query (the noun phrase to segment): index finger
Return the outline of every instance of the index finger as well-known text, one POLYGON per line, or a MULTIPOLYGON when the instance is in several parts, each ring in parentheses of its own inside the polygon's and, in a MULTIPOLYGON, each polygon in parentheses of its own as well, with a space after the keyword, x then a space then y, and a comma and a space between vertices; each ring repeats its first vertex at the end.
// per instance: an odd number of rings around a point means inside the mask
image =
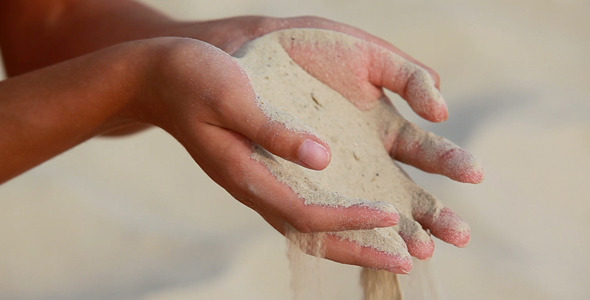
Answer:
POLYGON ((362 109, 370 109, 383 95, 383 88, 389 89, 404 98, 415 112, 426 119, 435 122, 441 122, 448 118, 447 107, 437 87, 437 83, 427 70, 387 48, 375 43, 338 32, 317 29, 315 30, 289 30, 281 31, 279 39, 283 47, 294 61, 312 76, 326 84, 341 94, 362 109))
POLYGON ((390 51, 400 56, 427 71, 434 81, 437 88, 440 88, 440 77, 438 73, 431 68, 406 53, 390 43, 383 39, 368 33, 365 31, 347 24, 333 21, 328 19, 312 16, 301 16, 284 19, 278 18, 265 18, 264 26, 259 26, 259 28, 250 39, 252 39, 271 32, 284 29, 299 28, 312 28, 329 30, 347 34, 360 39, 373 43, 390 51))

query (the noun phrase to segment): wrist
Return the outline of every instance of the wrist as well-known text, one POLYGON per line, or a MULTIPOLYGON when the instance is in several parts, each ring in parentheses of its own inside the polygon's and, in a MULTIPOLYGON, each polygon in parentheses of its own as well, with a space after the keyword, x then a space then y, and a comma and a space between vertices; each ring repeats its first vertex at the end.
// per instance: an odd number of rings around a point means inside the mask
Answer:
POLYGON ((112 106, 113 110, 111 115, 100 130, 110 135, 115 135, 126 132, 128 127, 134 128, 139 124, 145 124, 158 125, 153 117, 154 110, 158 110, 161 104, 157 102, 158 68, 162 50, 166 45, 157 39, 149 39, 124 43, 113 47, 112 54, 113 59, 107 59, 106 62, 109 66, 103 76, 105 81, 109 83, 110 88, 109 92, 115 100, 112 106))
MULTIPOLYGON (((150 39, 126 43, 120 63, 112 75, 122 81, 118 88, 123 88, 117 93, 122 96, 120 110, 114 114, 109 126, 147 124, 157 126, 169 131, 174 122, 183 112, 186 108, 184 99, 198 100, 201 96, 198 92, 199 86, 194 82, 194 78, 204 70, 195 67, 193 62, 202 54, 203 46, 212 47, 205 43, 193 39, 170 37, 159 37, 150 39)), ((210 63, 216 63, 213 59, 210 63)))
POLYGON ((133 122, 132 116, 124 113, 132 100, 139 84, 138 67, 136 50, 130 45, 121 45, 70 60, 5 80, 0 83, 0 138, 0 152, 1 156, 10 158, 0 162, 0 182, 7 180, 79 144, 92 137, 123 124, 133 122))
POLYGON ((280 19, 270 17, 258 16, 243 16, 207 21, 185 22, 180 22, 173 25, 164 33, 165 35, 191 38, 206 42, 217 47, 230 54, 238 50, 241 46, 249 41, 267 33, 272 29, 280 27, 279 23, 280 19))

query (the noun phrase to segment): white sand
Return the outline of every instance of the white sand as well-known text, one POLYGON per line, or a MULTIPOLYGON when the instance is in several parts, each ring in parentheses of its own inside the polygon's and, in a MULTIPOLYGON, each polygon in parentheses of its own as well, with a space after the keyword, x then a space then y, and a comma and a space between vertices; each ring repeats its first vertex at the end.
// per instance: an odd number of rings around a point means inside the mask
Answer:
MULTIPOLYGON (((314 1, 225 0, 214 2, 179 0, 148 0, 164 9, 185 19, 206 18, 245 14, 268 14, 280 16, 314 14, 336 19, 365 29, 389 41, 439 71, 451 115, 448 123, 432 125, 421 121, 400 102, 397 106, 405 117, 452 140, 476 154, 486 168, 486 181, 478 186, 459 185, 442 178, 410 170, 412 178, 456 210, 472 225, 471 246, 460 250, 439 242, 429 273, 440 285, 444 299, 585 299, 590 292, 585 274, 590 267, 590 242, 586 237, 590 225, 587 180, 590 176, 590 125, 588 121, 590 86, 590 25, 587 2, 489 1, 416 2, 383 0, 365 1, 340 0, 314 1)), ((127 140, 93 140, 0 187, 0 298, 5 299, 289 299, 291 295, 284 239, 254 213, 244 207, 207 179, 178 144, 157 129, 127 140)), ((360 299, 360 286, 351 284, 359 274, 357 268, 321 261, 322 299, 360 299)), ((417 278, 416 268, 409 279, 417 278)))
MULTIPOLYGON (((401 117, 386 100, 381 101, 372 110, 362 111, 341 95, 307 73, 291 59, 281 44, 283 40, 300 39, 353 45, 356 39, 343 34, 321 30, 286 30, 267 35, 246 45, 242 53, 237 53, 238 59, 252 81, 256 92, 266 112, 278 122, 287 122, 287 126, 296 130, 309 131, 308 127, 320 137, 327 141, 332 151, 332 161, 326 169, 318 172, 304 168, 275 156, 260 148, 254 157, 263 162, 279 180, 292 187, 307 204, 338 206, 364 205, 397 210, 400 214, 400 225, 388 228, 338 233, 342 237, 376 249, 402 257, 409 257, 405 244, 398 235, 399 227, 421 227, 412 219, 412 211, 417 202, 432 202, 425 193, 413 183, 389 156, 383 144, 383 124, 400 121, 401 117), (427 198, 421 200, 422 195, 427 198)), ((425 232, 417 230, 415 238, 429 238, 425 232)), ((439 205, 428 209, 441 210, 439 205)))
MULTIPOLYGON (((343 34, 321 30, 280 30, 248 43, 236 54, 240 63, 251 79, 260 105, 269 117, 293 130, 313 133, 329 143, 332 153, 331 163, 325 170, 319 171, 310 170, 271 154, 259 147, 253 157, 267 166, 278 180, 290 186, 309 205, 344 206, 358 205, 397 210, 400 214, 400 225, 387 228, 334 233, 345 239, 400 257, 410 257, 407 248, 398 233, 400 228, 421 227, 412 218, 412 211, 417 202, 431 202, 429 197, 424 200, 416 198, 426 194, 416 186, 389 156, 383 144, 383 125, 391 123, 400 123, 401 117, 390 104, 388 99, 383 99, 370 111, 361 111, 350 101, 309 74, 293 61, 282 45, 283 41, 304 40, 308 43, 329 43, 342 45, 346 47, 354 47, 356 39, 343 34)), ((365 300, 401 299, 396 275, 372 270, 364 270, 362 283, 365 288, 365 300)), ((318 295, 298 295, 303 288, 297 283, 308 277, 314 277, 315 272, 301 273, 298 269, 306 265, 293 248, 289 248, 290 265, 294 270, 293 287, 296 299, 312 299, 318 295)), ((304 242, 302 249, 308 249, 307 237, 293 234, 294 243, 304 242)), ((418 230, 410 238, 429 239, 427 232, 418 230)), ((441 210, 441 206, 427 208, 441 210)))

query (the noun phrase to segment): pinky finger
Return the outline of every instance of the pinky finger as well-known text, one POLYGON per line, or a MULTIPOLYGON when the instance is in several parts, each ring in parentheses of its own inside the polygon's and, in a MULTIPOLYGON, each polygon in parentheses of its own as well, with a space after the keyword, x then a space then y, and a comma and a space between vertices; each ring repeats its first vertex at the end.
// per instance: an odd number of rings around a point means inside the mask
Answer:
POLYGON ((285 222, 276 216, 267 214, 259 211, 265 220, 294 243, 304 252, 310 255, 322 257, 340 263, 359 266, 374 269, 378 269, 400 274, 407 274, 412 270, 413 265, 411 256, 402 238, 390 228, 381 228, 394 234, 377 234, 378 229, 366 230, 359 230, 339 232, 324 232, 302 233, 298 231, 291 225, 285 222), (366 238, 371 235, 374 239, 382 239, 384 243, 387 243, 387 248, 394 248, 396 251, 383 251, 370 246, 364 246, 357 240, 366 238), (358 232, 358 236, 354 235, 358 232))
MULTIPOLYGON (((325 236, 324 247, 325 258, 338 262, 346 264, 356 265, 373 269, 381 269, 400 274, 406 274, 410 272, 413 267, 410 254, 405 249, 395 254, 377 250, 377 249, 360 245, 356 242, 346 239, 330 233, 325 236)), ((401 245, 406 245, 402 241, 401 245)))
POLYGON ((468 152, 446 139, 424 130, 407 121, 401 128, 401 133, 396 137, 395 145, 390 151, 391 156, 400 161, 414 166, 424 171, 444 175, 456 181, 468 183, 480 183, 484 178, 484 173, 481 164, 468 152))
POLYGON ((444 241, 459 247, 465 247, 469 244, 471 233, 469 225, 458 215, 448 207, 444 207, 436 214, 426 214, 419 217, 418 221, 426 228, 430 230, 432 234, 444 241))

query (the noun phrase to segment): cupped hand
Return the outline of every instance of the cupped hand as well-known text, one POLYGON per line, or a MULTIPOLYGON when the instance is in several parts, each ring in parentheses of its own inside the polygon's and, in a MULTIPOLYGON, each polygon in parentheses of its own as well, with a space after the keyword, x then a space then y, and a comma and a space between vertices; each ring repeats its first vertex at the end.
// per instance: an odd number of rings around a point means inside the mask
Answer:
POLYGON ((308 168, 319 170, 325 168, 330 160, 329 144, 310 133, 291 131, 282 124, 268 118, 259 107, 251 82, 245 72, 231 56, 210 44, 191 39, 161 38, 162 44, 157 51, 159 57, 144 79, 143 87, 135 97, 136 99, 125 114, 137 120, 159 126, 175 137, 209 176, 237 199, 257 212, 266 219, 289 224, 301 232, 312 232, 370 228, 390 226, 397 223, 399 215, 386 209, 357 206, 346 208, 330 208, 317 205, 307 205, 287 186, 277 181, 267 168, 251 157, 257 144, 274 154, 308 168))
MULTIPOLYGON (((425 171, 445 175, 461 182, 478 183, 484 178, 481 167, 469 153, 443 138, 422 130, 402 117, 392 106, 391 102, 384 95, 383 86, 401 95, 418 114, 432 121, 443 121, 447 116, 447 109, 435 81, 425 69, 380 45, 348 35, 326 30, 282 30, 265 37, 266 41, 279 43, 285 51, 301 68, 348 99, 361 110, 386 115, 377 118, 383 122, 378 125, 383 146, 392 158, 415 166, 425 171), (390 106, 385 111, 383 105, 390 106)), ((435 247, 427 230, 443 240, 460 247, 466 246, 470 238, 469 226, 450 209, 443 206, 441 202, 418 186, 400 169, 402 175, 397 177, 399 181, 408 181, 401 190, 395 192, 403 197, 393 196, 389 199, 378 199, 395 204, 401 218, 396 232, 384 232, 366 231, 360 235, 333 234, 327 236, 325 246, 326 257, 337 261, 406 273, 412 268, 409 254, 422 259, 432 256, 435 247), (383 234, 388 236, 386 243, 400 244, 395 253, 385 253, 362 241, 362 236, 374 240, 382 239, 383 234), (407 245, 407 250, 402 249, 407 245)), ((281 90, 281 84, 297 86, 296 76, 285 83, 281 81, 273 82, 274 87, 281 90)), ((238 55, 255 49, 259 42, 238 51, 238 55)), ((293 172, 271 164, 271 169, 279 167, 278 174, 293 172)), ((261 56, 260 67, 268 66, 275 59, 265 62, 261 56)), ((280 222, 271 219, 269 222, 282 231, 280 222)), ((352 170, 350 174, 338 174, 344 178, 354 177, 356 172, 352 170)), ((343 145, 338 137, 338 147, 351 148, 343 145)), ((353 124, 356 120, 341 120, 353 124)), ((303 176, 296 174, 288 174, 283 176, 303 176)), ((315 113, 310 103, 310 113, 315 113)), ((360 138, 359 143, 367 143, 360 138)), ((374 157, 376 161, 382 158, 374 157)), ((310 117, 314 120, 319 117, 310 117)))
MULTIPOLYGON (((283 125, 268 119, 256 104, 256 96, 246 75, 230 56, 215 48, 201 43, 198 47, 179 47, 161 70, 161 85, 170 87, 164 98, 169 99, 162 109, 167 110, 155 124, 165 128, 183 144, 195 160, 213 179, 244 204, 254 209, 281 232, 285 233, 284 226, 276 224, 287 224, 302 232, 313 232, 360 229, 391 226, 399 222, 400 216, 392 211, 371 209, 362 205, 345 208, 332 208, 306 204, 290 188, 278 182, 265 167, 251 158, 253 145, 258 144, 272 153, 307 167, 320 170, 326 167, 330 158, 329 144, 312 135, 290 131, 283 125)), ((257 17, 241 17, 233 19, 204 22, 176 28, 175 34, 195 37, 213 44, 230 53, 237 51, 244 43, 267 33, 287 28, 319 28, 341 32, 356 38, 354 42, 345 44, 302 37, 281 42, 296 64, 352 101, 359 109, 368 110, 383 97, 383 88, 391 90, 404 98, 416 113, 432 122, 444 121, 448 116, 447 108, 438 90, 439 80, 438 74, 383 40, 350 26, 314 17, 280 19, 257 17)), ((442 174, 458 181, 476 183, 483 179, 483 171, 470 154, 445 139, 424 131, 404 120, 384 124, 383 141, 392 158, 415 166, 427 172, 442 174)), ((403 219, 419 221, 420 225, 442 239, 458 246, 465 246, 469 240, 469 232, 465 230, 466 224, 453 212, 435 200, 403 219)), ((407 262, 402 266, 389 256, 338 238, 331 238, 327 243, 327 258, 342 262, 371 267, 394 266, 390 270, 404 272, 408 270, 407 262)), ((409 236, 416 236, 402 231, 400 235, 404 237, 410 253, 423 259, 432 255, 434 244, 413 241, 409 236)), ((406 230, 418 231, 423 229, 412 223, 406 230)))

